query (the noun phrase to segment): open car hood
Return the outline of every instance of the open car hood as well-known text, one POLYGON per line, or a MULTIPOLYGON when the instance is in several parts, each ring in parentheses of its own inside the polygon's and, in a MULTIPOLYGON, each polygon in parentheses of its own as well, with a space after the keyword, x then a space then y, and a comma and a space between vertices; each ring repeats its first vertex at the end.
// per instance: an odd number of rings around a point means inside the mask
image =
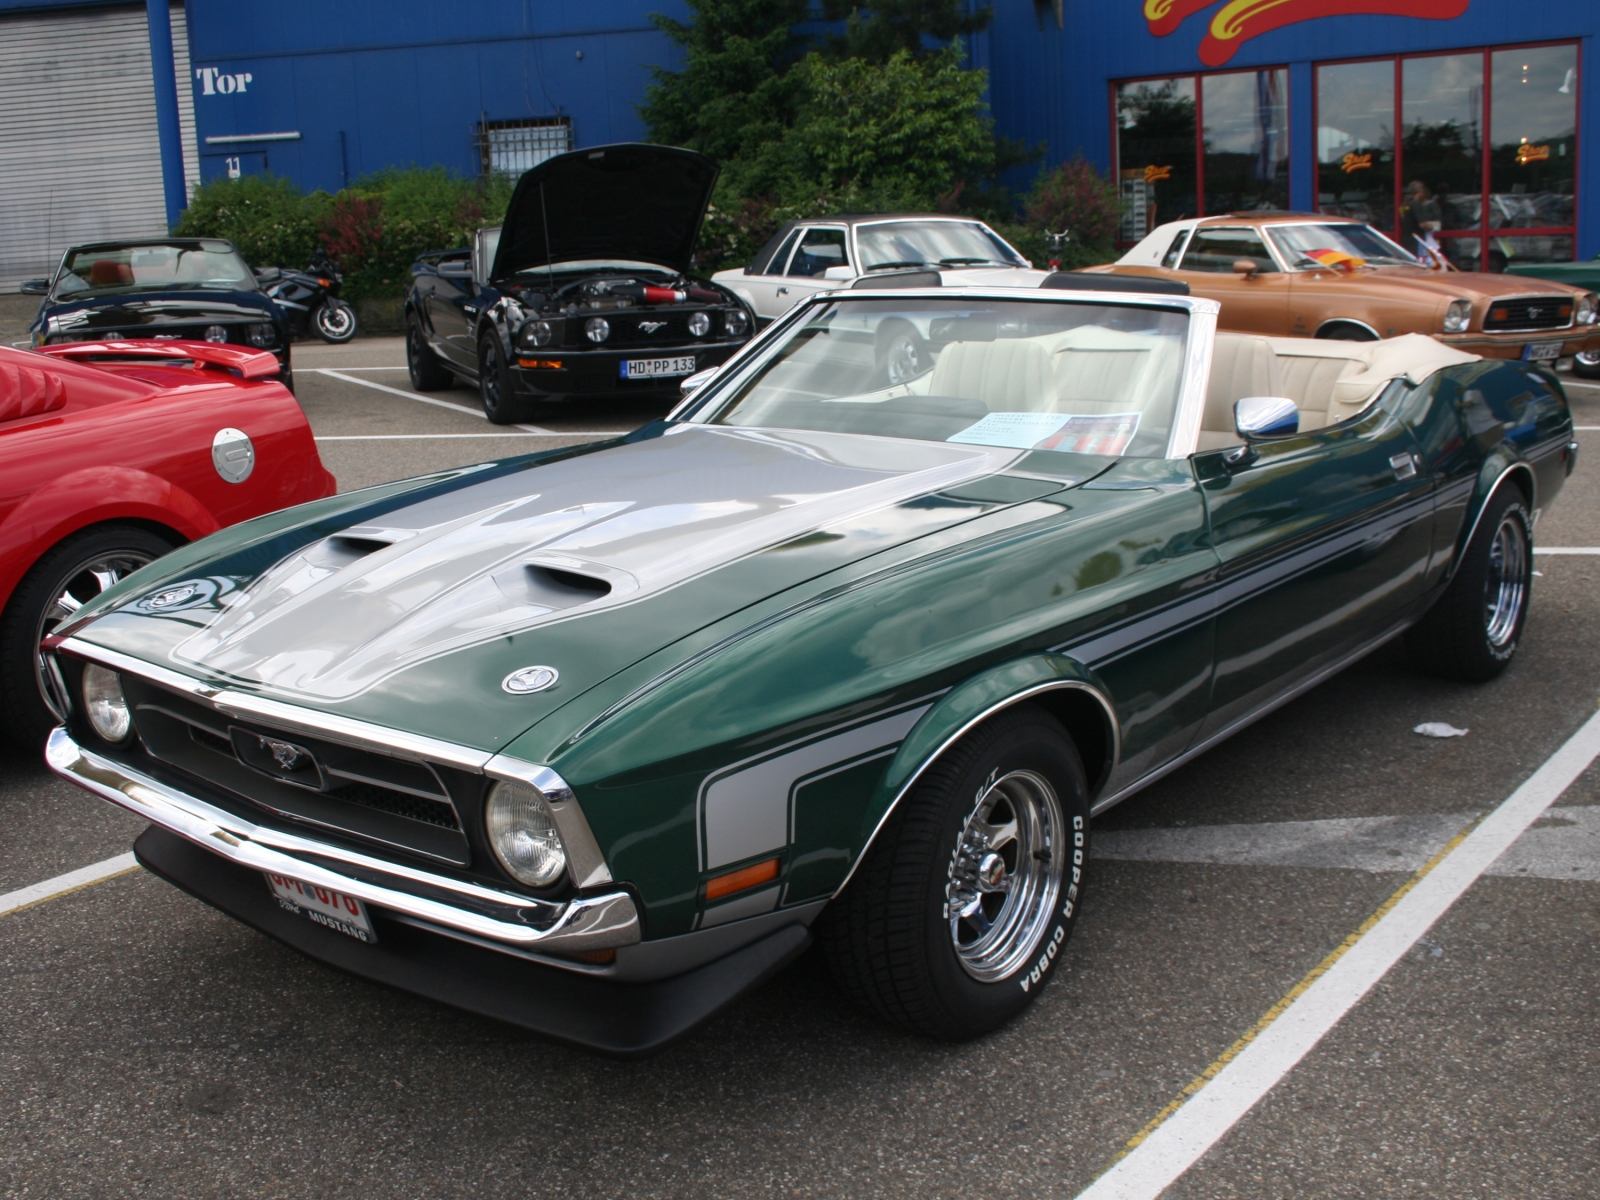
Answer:
POLYGON ((550 158, 522 175, 509 204, 490 277, 498 281, 522 271, 565 262, 599 259, 654 263, 681 273, 686 272, 719 169, 715 161, 688 149, 629 143, 580 150, 550 158))

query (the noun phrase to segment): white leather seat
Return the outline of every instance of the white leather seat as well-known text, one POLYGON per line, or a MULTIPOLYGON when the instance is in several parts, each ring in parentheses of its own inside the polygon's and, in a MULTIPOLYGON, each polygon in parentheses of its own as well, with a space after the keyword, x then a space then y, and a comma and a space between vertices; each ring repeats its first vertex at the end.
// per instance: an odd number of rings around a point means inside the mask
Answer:
POLYGON ((1237 400, 1252 396, 1285 396, 1276 354, 1267 338, 1257 336, 1220 332, 1216 334, 1204 413, 1197 449, 1206 450, 1239 444, 1240 440, 1235 430, 1233 408, 1237 400))
POLYGON ((1028 339, 997 339, 993 341, 952 343, 941 350, 927 389, 933 395, 952 396, 981 401, 992 412, 1046 412, 1054 410, 1055 394, 1048 353, 1036 341, 1028 339))

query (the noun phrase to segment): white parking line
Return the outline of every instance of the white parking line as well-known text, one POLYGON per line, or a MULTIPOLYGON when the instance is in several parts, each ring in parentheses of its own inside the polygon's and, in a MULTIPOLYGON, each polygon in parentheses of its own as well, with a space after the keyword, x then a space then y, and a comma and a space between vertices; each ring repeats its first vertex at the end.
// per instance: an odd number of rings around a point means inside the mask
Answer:
MULTIPOLYGON (((414 392, 394 388, 378 383, 343 374, 338 370, 326 368, 311 368, 316 373, 401 397, 406 399, 447 409, 487 420, 487 416, 482 410, 420 395, 414 392)), ((552 431, 530 424, 515 424, 513 428, 533 433, 550 435, 552 431)))
POLYGON ((1525 782, 1479 824, 1454 839, 1220 1059, 1186 1088, 1181 1097, 1129 1143, 1130 1151, 1079 1195, 1078 1200, 1154 1200, 1208 1151, 1312 1049, 1600 754, 1600 713, 1596 713, 1525 782))
POLYGON ((440 440, 529 438, 572 437, 610 437, 628 433, 626 429, 601 431, 577 431, 553 430, 546 433, 519 432, 509 433, 455 434, 361 435, 320 435, 314 438, 318 442, 366 441, 377 440, 421 440, 425 441, 440 440))
POLYGON ((1533 550, 1534 554, 1555 555, 1600 555, 1600 547, 1555 547, 1535 546, 1533 550))
POLYGON ((1579 425, 1574 427, 1575 431, 1600 431, 1600 426, 1585 426, 1579 425))
POLYGON ((130 852, 0 896, 0 916, 137 869, 138 865, 134 855, 130 852))

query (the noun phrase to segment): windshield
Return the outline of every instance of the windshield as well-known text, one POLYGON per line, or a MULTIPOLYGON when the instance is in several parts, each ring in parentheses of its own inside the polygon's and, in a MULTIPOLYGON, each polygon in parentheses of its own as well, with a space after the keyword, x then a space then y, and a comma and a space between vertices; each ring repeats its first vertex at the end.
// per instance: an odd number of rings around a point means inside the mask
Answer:
POLYGON ((952 221, 896 221, 857 226, 856 234, 862 271, 902 267, 989 265, 1021 268, 1027 262, 997 235, 980 223, 952 221))
POLYGON ((58 296, 83 296, 157 290, 219 289, 258 291, 254 276, 230 244, 222 241, 204 241, 197 245, 146 244, 70 251, 54 287, 58 296))
POLYGON ((709 423, 761 428, 828 431, 1015 448, 1154 457, 1164 456, 1178 398, 1188 313, 1146 306, 1017 300, 853 298, 819 303, 763 355, 730 379, 718 403, 691 418, 709 423))
POLYGON ((1271 227, 1267 231, 1292 269, 1299 270, 1317 269, 1331 264, 1318 259, 1319 252, 1353 257, 1374 265, 1417 265, 1417 261, 1400 247, 1368 225, 1357 223, 1324 224, 1271 227))

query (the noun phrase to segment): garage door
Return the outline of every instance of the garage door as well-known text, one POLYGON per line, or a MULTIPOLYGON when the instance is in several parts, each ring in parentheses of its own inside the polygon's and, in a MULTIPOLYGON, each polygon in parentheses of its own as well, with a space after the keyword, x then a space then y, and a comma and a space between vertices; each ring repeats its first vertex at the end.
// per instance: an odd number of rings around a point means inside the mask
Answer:
MULTIPOLYGON (((0 200, 0 291, 15 291, 21 280, 51 275, 63 251, 74 243, 127 236, 160 235, 166 231, 164 194, 145 9, 141 6, 0 18, 0 200)), ((186 176, 192 182, 198 175, 184 10, 180 3, 171 9, 186 176)))

